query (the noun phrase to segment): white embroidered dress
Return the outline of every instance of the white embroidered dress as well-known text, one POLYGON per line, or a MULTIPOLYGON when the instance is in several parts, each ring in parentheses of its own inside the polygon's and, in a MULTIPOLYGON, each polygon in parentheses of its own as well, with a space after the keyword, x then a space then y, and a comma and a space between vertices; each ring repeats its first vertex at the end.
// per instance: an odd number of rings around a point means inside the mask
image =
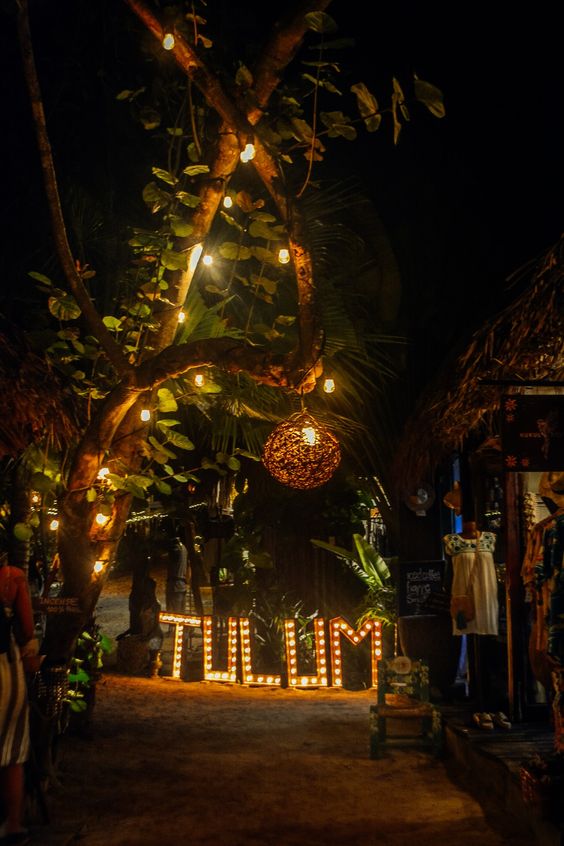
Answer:
POLYGON ((478 538, 465 538, 458 534, 447 534, 443 539, 446 554, 452 558, 453 576, 451 595, 467 594, 470 579, 475 608, 475 618, 467 623, 467 627, 462 630, 458 629, 453 618, 453 635, 471 634, 498 635, 498 596, 497 581, 493 557, 496 538, 494 532, 481 532, 478 538))

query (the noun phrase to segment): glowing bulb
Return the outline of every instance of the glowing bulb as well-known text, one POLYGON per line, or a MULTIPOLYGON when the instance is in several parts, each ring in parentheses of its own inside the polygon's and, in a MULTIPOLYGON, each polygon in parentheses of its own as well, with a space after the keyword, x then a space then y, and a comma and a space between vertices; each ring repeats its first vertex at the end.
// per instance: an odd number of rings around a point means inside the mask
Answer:
POLYGON ((180 310, 178 314, 178 321, 179 323, 183 323, 185 321, 186 317, 186 315, 184 311, 182 310, 180 310))
POLYGON ((205 380, 203 374, 197 373, 194 378, 194 382, 197 387, 202 387, 204 383, 205 380))
POLYGON ((175 45, 175 41, 173 33, 166 33, 163 38, 162 45, 165 50, 172 50, 175 45))
POLYGON ((97 560, 94 565, 93 569, 94 573, 98 574, 101 573, 104 568, 104 562, 100 560, 97 560))
POLYGON ((143 409, 140 413, 140 419, 144 422, 146 422, 150 420, 151 416, 151 412, 147 409, 143 409))
POLYGON ((332 377, 327 377, 324 382, 323 389, 326 393, 331 393, 335 391, 335 383, 332 377))
POLYGON ((213 258, 211 255, 207 254, 205 255, 204 255, 202 260, 204 265, 210 267, 213 263, 213 258))
POLYGON ((49 527, 51 531, 55 531, 58 529, 59 525, 59 520, 57 519, 53 519, 50 523, 49 527))
POLYGON ((248 143, 240 154, 240 158, 241 162, 246 163, 250 161, 255 157, 256 153, 255 147, 252 143, 248 143))
POLYGON ((307 444, 311 445, 315 445, 317 440, 316 430, 312 427, 303 427, 302 430, 303 439, 307 444))
POLYGON ((98 525, 102 526, 106 524, 110 518, 109 517, 109 516, 102 514, 104 513, 99 512, 96 516, 95 520, 98 525))
POLYGON ((110 471, 108 467, 101 467, 97 475, 98 479, 102 479, 101 480, 105 479, 108 475, 110 471))
POLYGON ((31 500, 33 504, 38 504, 40 500, 39 494, 35 493, 32 496, 31 500))
POLYGON ((281 264, 285 264, 289 263, 290 259, 290 254, 288 248, 280 248, 278 255, 278 262, 281 264))
POLYGON ((232 198, 228 195, 226 195, 223 200, 223 206, 226 208, 230 208, 233 206, 233 202, 232 198))

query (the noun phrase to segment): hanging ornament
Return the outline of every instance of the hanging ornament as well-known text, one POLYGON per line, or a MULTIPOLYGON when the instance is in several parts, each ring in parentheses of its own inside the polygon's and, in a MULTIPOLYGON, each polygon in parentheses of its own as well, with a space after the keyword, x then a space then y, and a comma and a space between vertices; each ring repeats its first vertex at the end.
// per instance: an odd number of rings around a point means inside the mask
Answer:
POLYGON ((286 486, 298 489, 310 489, 318 487, 329 480, 338 466, 341 456, 339 443, 333 434, 321 424, 307 411, 300 411, 278 425, 269 435, 263 449, 262 462, 272 476, 286 486))

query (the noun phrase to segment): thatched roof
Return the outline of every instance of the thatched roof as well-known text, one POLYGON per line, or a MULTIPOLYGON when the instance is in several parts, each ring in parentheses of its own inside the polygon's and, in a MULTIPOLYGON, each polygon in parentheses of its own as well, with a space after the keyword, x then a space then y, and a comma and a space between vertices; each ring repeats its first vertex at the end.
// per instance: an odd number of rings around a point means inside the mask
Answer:
POLYGON ((12 327, 0 327, 0 457, 8 456, 16 457, 27 447, 48 437, 52 446, 57 448, 69 442, 77 434, 77 403, 72 393, 57 373, 51 368, 46 360, 32 351, 21 333, 12 327))
POLYGON ((564 235, 558 242, 539 258, 515 273, 509 281, 512 288, 522 291, 512 302, 474 334, 468 344, 443 370, 431 386, 424 391, 404 431, 396 461, 395 476, 400 487, 410 487, 425 478, 430 479, 442 459, 460 448, 469 435, 481 435, 484 439, 498 433, 500 401, 504 392, 536 382, 561 382, 564 377, 564 235))

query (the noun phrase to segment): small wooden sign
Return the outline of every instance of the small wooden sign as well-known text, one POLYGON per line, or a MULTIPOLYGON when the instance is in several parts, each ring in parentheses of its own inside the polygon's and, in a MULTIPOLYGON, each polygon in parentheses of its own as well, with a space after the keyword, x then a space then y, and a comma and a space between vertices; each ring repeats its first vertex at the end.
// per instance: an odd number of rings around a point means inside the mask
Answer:
POLYGON ((82 612, 79 606, 79 601, 77 597, 40 597, 37 602, 38 610, 47 614, 78 614, 82 612))

